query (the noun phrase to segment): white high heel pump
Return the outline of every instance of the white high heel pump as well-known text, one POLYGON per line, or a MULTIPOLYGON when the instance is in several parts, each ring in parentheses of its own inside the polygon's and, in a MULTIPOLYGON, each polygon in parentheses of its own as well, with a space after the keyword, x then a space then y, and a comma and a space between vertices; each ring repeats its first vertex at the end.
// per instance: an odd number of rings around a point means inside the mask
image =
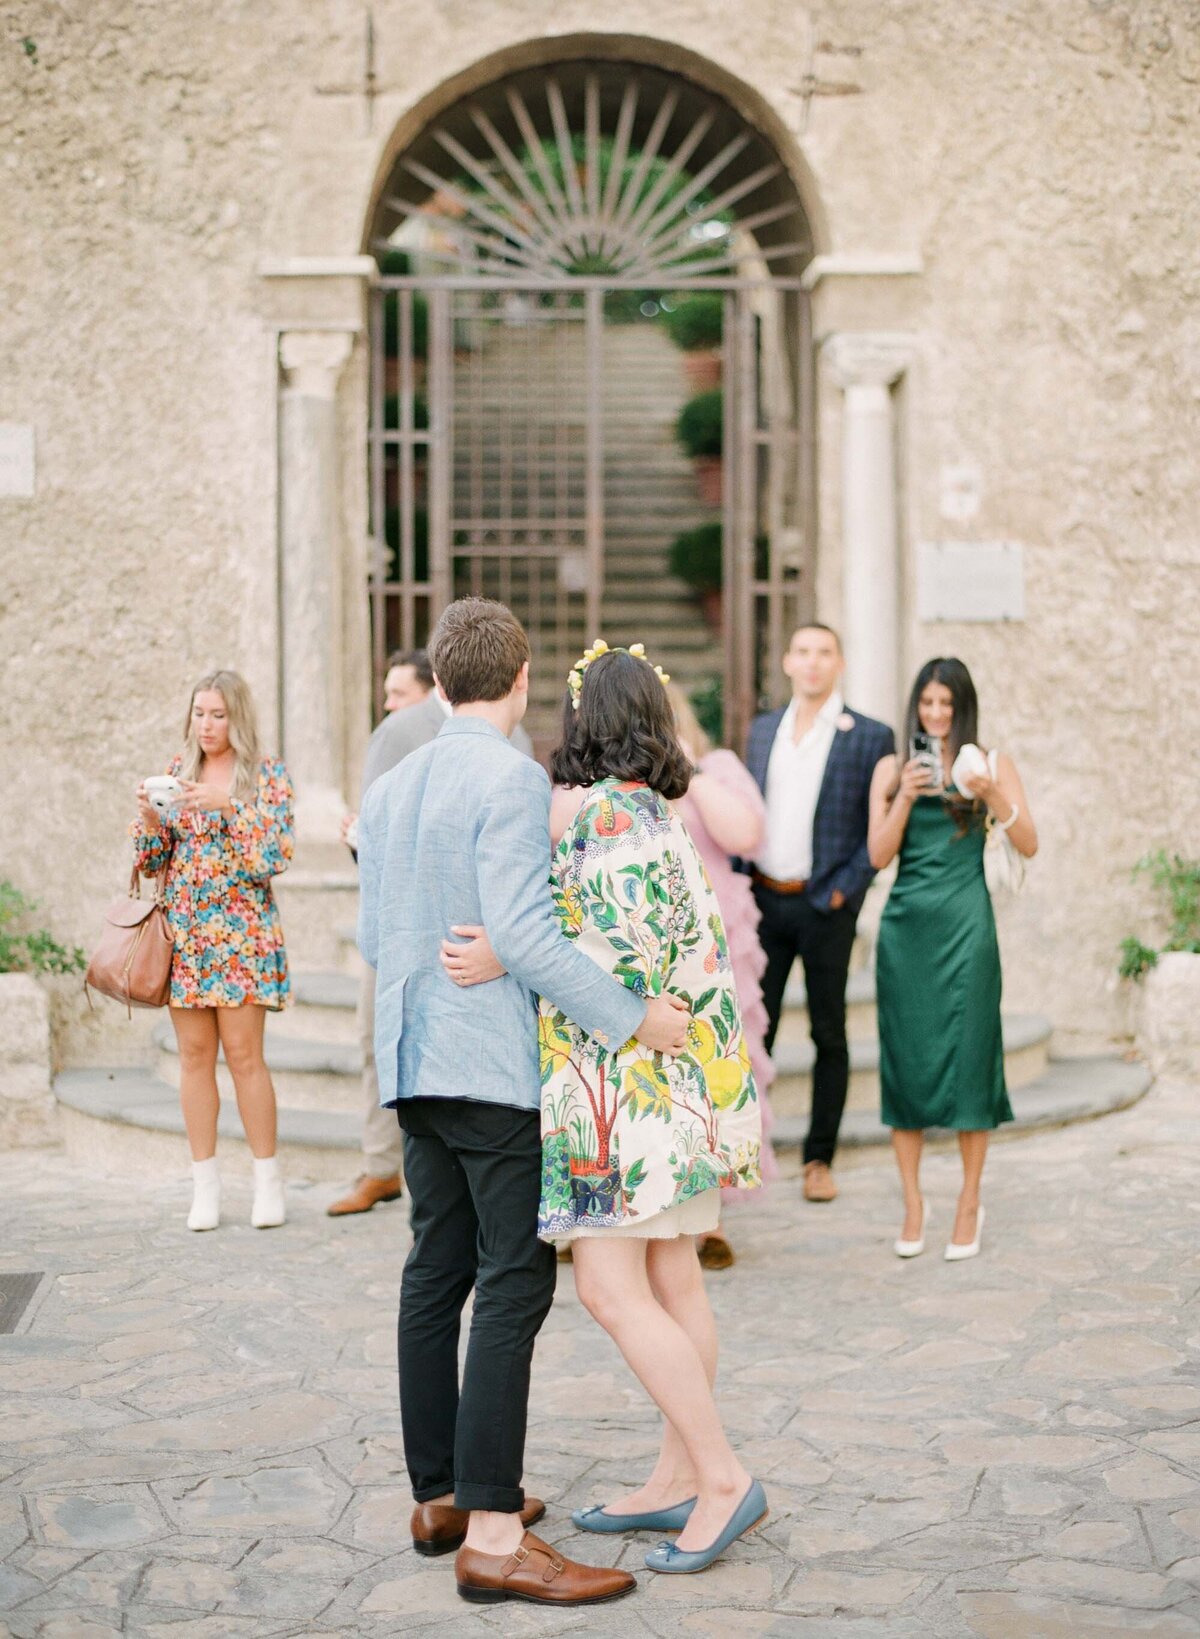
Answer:
POLYGON ((950 1242, 946 1247, 944 1256, 946 1261, 960 1261, 978 1256, 981 1248, 981 1241, 985 1217, 985 1209, 981 1204, 978 1209, 975 1237, 970 1244, 957 1244, 950 1242))
POLYGON ((922 1197, 922 1211, 920 1237, 914 1240, 897 1239, 893 1245, 893 1250, 897 1256, 904 1259, 911 1258, 921 1255, 925 1249, 925 1233, 930 1214, 927 1200, 922 1197))

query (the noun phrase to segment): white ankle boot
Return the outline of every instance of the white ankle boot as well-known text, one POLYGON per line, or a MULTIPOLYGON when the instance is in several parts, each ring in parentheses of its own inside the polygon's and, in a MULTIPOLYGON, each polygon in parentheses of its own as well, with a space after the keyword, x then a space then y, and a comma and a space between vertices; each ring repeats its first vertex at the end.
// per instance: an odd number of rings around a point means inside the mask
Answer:
POLYGON ((220 1215, 220 1180, 216 1157, 192 1163, 193 1189, 193 1201, 187 1220, 187 1228, 192 1231, 206 1231, 218 1228, 220 1215))
POLYGON ((254 1158, 254 1196, 250 1222, 254 1228, 278 1227, 285 1223, 286 1213, 283 1181, 279 1169, 277 1156, 264 1159, 254 1158))

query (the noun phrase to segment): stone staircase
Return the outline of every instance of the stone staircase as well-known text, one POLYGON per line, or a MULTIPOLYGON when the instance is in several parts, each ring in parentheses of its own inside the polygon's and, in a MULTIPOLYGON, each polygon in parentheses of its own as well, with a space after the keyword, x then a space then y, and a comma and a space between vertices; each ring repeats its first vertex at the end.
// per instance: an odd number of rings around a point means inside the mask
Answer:
MULTIPOLYGON (((602 350, 602 412, 605 575, 601 628, 611 645, 643 641, 649 654, 688 690, 721 672, 721 649, 688 588, 668 571, 669 549, 677 534, 717 516, 700 502, 691 466, 674 437, 675 418, 689 394, 679 352, 656 324, 607 325, 602 350)), ((563 334, 495 331, 479 358, 459 361, 456 398, 471 393, 475 418, 455 445, 455 514, 496 516, 528 506, 532 486, 521 405, 541 395, 572 426, 571 487, 578 516, 583 484, 579 387, 567 393, 561 386, 565 355, 567 381, 581 383, 585 369, 583 327, 574 324, 563 334), (515 419, 511 437, 501 426, 506 415, 515 419)), ((534 649, 530 706, 536 723, 555 724, 568 666, 596 634, 579 626, 565 643, 548 616, 539 621, 524 579, 504 586, 499 567, 489 562, 479 588, 487 595, 504 596, 529 628, 534 649)), ((539 469, 543 495, 549 494, 548 457, 543 450, 539 469)))
MULTIPOLYGON (((361 967, 347 910, 357 896, 352 872, 297 870, 280 879, 279 898, 293 964, 295 1005, 267 1022, 267 1054, 279 1100, 280 1149, 289 1178, 329 1184, 347 1182, 357 1169, 361 1115, 361 1058, 354 1019, 361 967)), ((55 1085, 68 1152, 76 1159, 130 1177, 168 1177, 187 1168, 178 1096, 178 1063, 170 1021, 163 1015, 152 1029, 153 1062, 144 1068, 68 1070, 59 1075, 55 1085)), ((1014 1015, 1004 1020, 1006 1068, 1017 1122, 1005 1132, 1057 1125, 1123 1108, 1145 1093, 1152 1079, 1144 1066, 1112 1057, 1053 1059, 1050 1021, 1034 1015, 1014 1015)), ((842 1141, 850 1146, 887 1142, 878 1120, 878 1062, 872 974, 865 967, 852 975, 848 996, 852 1070, 842 1141)), ((777 1148, 791 1152, 801 1143, 806 1123, 812 1058, 802 986, 791 989, 775 1052, 779 1073, 772 1095, 777 1148)), ((221 1152, 223 1169, 246 1173, 250 1167, 228 1075, 222 1064, 221 1152)))

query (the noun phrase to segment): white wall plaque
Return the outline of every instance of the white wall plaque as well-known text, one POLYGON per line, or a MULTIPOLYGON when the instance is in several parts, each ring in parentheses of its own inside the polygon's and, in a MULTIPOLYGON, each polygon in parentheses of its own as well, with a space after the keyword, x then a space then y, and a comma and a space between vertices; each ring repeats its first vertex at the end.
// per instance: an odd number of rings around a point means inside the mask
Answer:
POLYGON ((982 622, 1024 620, 1025 606, 1022 545, 1010 542, 926 542, 918 546, 918 619, 929 622, 940 621, 982 622))
POLYGON ((0 497, 32 497, 35 492, 34 428, 30 425, 0 422, 0 497))

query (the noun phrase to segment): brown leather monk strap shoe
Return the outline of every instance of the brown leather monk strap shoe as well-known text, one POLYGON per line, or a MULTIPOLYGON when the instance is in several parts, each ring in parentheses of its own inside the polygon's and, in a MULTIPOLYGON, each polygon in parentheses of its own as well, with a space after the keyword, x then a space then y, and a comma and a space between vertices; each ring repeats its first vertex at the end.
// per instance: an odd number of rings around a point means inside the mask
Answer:
MULTIPOLYGON (((469 1520, 469 1512, 445 1504, 423 1503, 415 1506, 411 1519, 411 1531, 413 1547, 417 1553, 429 1557, 439 1556, 457 1550, 464 1542, 469 1520)), ((522 1525, 528 1527, 542 1518, 545 1512, 545 1503, 534 1497, 527 1497, 520 1515, 522 1525)))
POLYGON ((394 1201, 402 1196, 402 1188, 399 1174, 388 1178, 379 1178, 364 1174, 358 1178, 352 1190, 344 1197, 327 1207, 327 1215, 336 1216, 364 1213, 372 1209, 376 1204, 394 1201))
POLYGON ((837 1199, 838 1191, 830 1167, 825 1162, 811 1161, 805 1165, 803 1175, 803 1194, 806 1201, 817 1203, 828 1203, 837 1199))
POLYGON ((486 1554, 464 1546, 458 1552, 455 1569, 459 1596, 471 1602, 489 1604, 514 1599, 553 1605, 593 1604, 616 1599, 634 1591, 637 1581, 630 1573, 613 1568, 596 1568, 568 1559, 527 1531, 516 1551, 507 1556, 486 1554))

